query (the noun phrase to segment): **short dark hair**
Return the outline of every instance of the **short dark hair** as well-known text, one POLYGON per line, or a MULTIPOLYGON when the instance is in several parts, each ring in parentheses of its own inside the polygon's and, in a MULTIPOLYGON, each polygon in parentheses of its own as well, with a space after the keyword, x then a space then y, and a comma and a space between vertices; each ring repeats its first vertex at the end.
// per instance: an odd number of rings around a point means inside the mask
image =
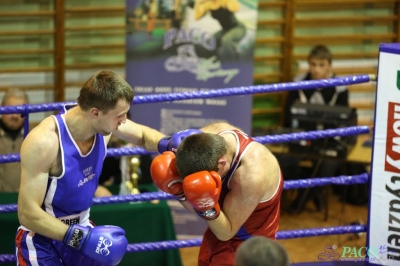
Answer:
POLYGON ((238 248, 236 252, 235 259, 235 265, 238 266, 290 266, 289 257, 285 248, 275 240, 262 236, 253 236, 242 243, 238 248))
POLYGON ((179 144, 176 154, 176 164, 178 172, 182 178, 197 172, 206 170, 209 171, 218 171, 218 161, 222 155, 224 155, 227 151, 227 144, 224 138, 219 135, 208 133, 201 133, 188 136, 179 144))
POLYGON ((119 100, 122 99, 126 101, 130 104, 133 100, 134 92, 132 88, 124 79, 114 72, 109 70, 104 70, 98 72, 91 76, 87 82, 83 86, 80 91, 80 94, 77 100, 80 107, 85 111, 89 110, 91 108, 96 107, 101 111, 105 113, 114 108, 119 100))
POLYGON ((315 58, 324 60, 325 59, 329 61, 329 63, 332 63, 332 58, 333 60, 332 54, 328 48, 324 45, 316 45, 318 46, 314 46, 310 52, 308 58, 308 60, 315 58))

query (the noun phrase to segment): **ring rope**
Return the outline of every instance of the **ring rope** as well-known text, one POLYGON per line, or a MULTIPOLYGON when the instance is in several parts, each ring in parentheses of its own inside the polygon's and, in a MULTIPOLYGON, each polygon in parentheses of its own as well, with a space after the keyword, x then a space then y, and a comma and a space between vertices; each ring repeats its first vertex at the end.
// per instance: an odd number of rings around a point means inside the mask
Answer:
MULTIPOLYGON (((350 176, 325 177, 321 178, 313 178, 307 179, 291 180, 285 181, 284 186, 284 190, 311 187, 331 185, 332 184, 337 185, 341 185, 360 184, 368 182, 369 176, 368 172, 363 174, 350 176)), ((122 195, 118 195, 108 197, 94 198, 93 201, 93 205, 99 205, 112 204, 132 202, 139 202, 157 200, 163 200, 176 199, 172 196, 164 192, 145 192, 147 193, 134 194, 122 195)), ((0 206, 0 213, 11 213, 17 211, 17 204, 4 204, 0 206)))
MULTIPOLYGON (((363 225, 347 225, 343 226, 329 227, 294 230, 281 231, 276 233, 276 237, 278 240, 283 239, 287 239, 307 237, 311 237, 340 234, 359 233, 367 231, 367 227, 363 225)), ((201 244, 202 238, 196 238, 194 239, 180 240, 166 241, 128 244, 127 248, 127 252, 159 251, 160 250, 173 249, 189 247, 200 246, 201 244)), ((15 262, 16 260, 15 256, 11 254, 2 254, 0 257, 0 264, 4 263, 15 262)))
POLYGON ((291 133, 283 134, 262 136, 254 137, 253 139, 258 142, 264 144, 270 144, 287 142, 299 140, 324 138, 340 136, 346 136, 357 135, 371 132, 369 126, 351 126, 347 127, 332 129, 319 130, 300 132, 291 133))
MULTIPOLYGON (((359 134, 369 133, 370 131, 369 126, 351 126, 335 129, 330 129, 301 132, 292 133, 284 134, 272 135, 253 137, 254 140, 260 143, 265 144, 270 144, 287 142, 299 140, 303 140, 323 138, 341 136, 360 135, 359 134)), ((138 155, 155 154, 144 149, 140 147, 134 147, 130 148, 109 148, 107 151, 107 157, 116 157, 134 155, 138 155)), ((20 161, 20 156, 17 152, 12 154, 6 154, 0 156, 0 163, 16 162, 20 161)))
MULTIPOLYGON (((276 233, 277 240, 319 236, 338 234, 358 233, 362 232, 366 232, 366 226, 362 225, 347 225, 345 226, 326 227, 306 229, 281 231, 276 233)), ((129 244, 127 248, 127 252, 135 252, 148 251, 170 249, 184 248, 187 247, 200 246, 201 244, 202 238, 195 238, 197 239, 179 240, 170 241, 152 242, 132 244, 129 244)))
POLYGON ((347 176, 326 177, 318 178, 301 179, 295 180, 288 180, 284 182, 284 190, 297 189, 313 187, 332 185, 342 185, 363 184, 369 182, 370 174, 368 173, 364 173, 359 175, 347 176))
POLYGON ((166 94, 144 95, 135 96, 134 102, 136 104, 160 102, 202 98, 207 98, 222 97, 249 94, 266 93, 295 90, 304 89, 324 88, 368 82, 374 79, 373 75, 363 74, 365 75, 359 75, 326 79, 305 81, 300 81, 283 83, 241 87, 233 88, 214 89, 210 90, 195 92, 176 93, 166 94))
MULTIPOLYGON (((308 89, 332 87, 338 86, 355 84, 368 82, 377 78, 373 75, 364 74, 362 75, 357 75, 341 77, 326 79, 305 81, 289 82, 285 83, 271 84, 243 87, 217 89, 213 89, 205 91, 178 93, 162 94, 140 95, 134 97, 133 104, 153 103, 202 98, 208 98, 232 96, 251 94, 296 90, 301 89, 308 89)), ((60 110, 64 104, 76 104, 76 101, 72 102, 63 102, 40 104, 33 104, 26 106, 14 106, 0 107, 0 114, 10 114, 19 113, 23 114, 28 111, 30 113, 60 110)))

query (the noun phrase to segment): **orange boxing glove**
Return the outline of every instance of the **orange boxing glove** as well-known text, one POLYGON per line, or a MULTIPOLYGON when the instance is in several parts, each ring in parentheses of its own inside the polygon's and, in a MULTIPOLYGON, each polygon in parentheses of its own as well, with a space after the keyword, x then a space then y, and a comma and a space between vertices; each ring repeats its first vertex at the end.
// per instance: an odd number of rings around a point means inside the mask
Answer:
POLYGON ((202 171, 189 175, 183 179, 183 189, 187 199, 191 204, 194 208, 198 215, 202 218, 208 220, 213 220, 219 217, 220 211, 220 207, 218 202, 220 195, 222 187, 222 183, 220 175, 214 171, 209 172, 207 171, 202 171))
POLYGON ((158 188, 163 191, 169 194, 173 195, 180 201, 185 201, 186 199, 183 191, 182 184, 182 179, 179 174, 176 167, 175 160, 175 156, 174 152, 170 151, 166 151, 159 155, 154 158, 151 164, 150 169, 150 173, 153 181, 158 188))

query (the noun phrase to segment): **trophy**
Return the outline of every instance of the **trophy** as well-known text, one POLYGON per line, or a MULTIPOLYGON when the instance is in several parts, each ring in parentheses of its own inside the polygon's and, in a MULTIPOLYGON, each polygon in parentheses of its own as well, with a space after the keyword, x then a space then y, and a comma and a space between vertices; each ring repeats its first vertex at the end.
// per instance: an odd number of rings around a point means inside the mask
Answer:
POLYGON ((126 160, 130 160, 128 161, 129 167, 129 171, 127 176, 127 180, 125 181, 125 185, 127 189, 130 194, 139 194, 140 192, 138 186, 138 182, 140 175, 140 167, 139 169, 140 164, 140 160, 139 156, 133 156, 131 157, 126 157, 126 160))

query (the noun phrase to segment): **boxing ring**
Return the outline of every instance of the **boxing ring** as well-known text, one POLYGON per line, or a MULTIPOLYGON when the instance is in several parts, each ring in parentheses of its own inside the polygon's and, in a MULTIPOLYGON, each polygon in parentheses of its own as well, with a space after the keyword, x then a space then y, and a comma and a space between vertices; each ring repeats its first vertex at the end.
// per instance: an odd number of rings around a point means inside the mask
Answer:
MULTIPOLYGON (((223 97, 249 94, 266 93, 303 89, 321 88, 364 83, 376 80, 375 76, 364 74, 330 79, 294 82, 266 85, 211 90, 207 91, 136 96, 132 104, 141 104, 203 98, 223 97)), ((371 128, 367 126, 352 126, 341 128, 274 135, 253 137, 255 140, 263 144, 283 143, 292 141, 307 140, 340 136, 349 136, 370 133, 371 128)), ((370 233, 371 225, 344 225, 339 226, 281 231, 277 231, 276 239, 289 239, 341 234, 370 233)), ((372 174, 364 173, 359 175, 314 178, 284 181, 284 190, 332 185, 346 185, 372 183, 372 174)), ((200 246, 202 238, 155 242, 133 243, 128 245, 127 252, 142 252, 200 246)), ((142 202, 156 200, 175 200, 174 197, 163 192, 148 192, 148 193, 121 195, 94 199, 93 205, 100 205, 120 203, 142 202)), ((25 132, 28 132, 29 118, 29 113, 59 110, 66 103, 50 103, 46 104, 26 105, 20 106, 0 107, 0 114, 19 113, 26 117, 25 122, 25 132)), ((396 261, 388 261, 389 253, 383 255, 376 252, 367 252, 369 257, 361 261, 350 261, 351 265, 357 265, 371 262, 383 265, 398 265, 396 261)), ((131 148, 109 148, 107 156, 126 156, 151 154, 145 149, 135 147, 131 148)), ((349 263, 336 256, 329 256, 314 263, 319 264, 332 265, 349 263)), ((20 160, 19 154, 0 155, 0 163, 16 162, 20 160)), ((17 211, 17 204, 2 204, 0 208, 0 215, 17 211)), ((14 262, 16 257, 12 254, 0 254, 0 264, 14 262)), ((315 265, 312 263, 300 264, 297 265, 315 265)))

